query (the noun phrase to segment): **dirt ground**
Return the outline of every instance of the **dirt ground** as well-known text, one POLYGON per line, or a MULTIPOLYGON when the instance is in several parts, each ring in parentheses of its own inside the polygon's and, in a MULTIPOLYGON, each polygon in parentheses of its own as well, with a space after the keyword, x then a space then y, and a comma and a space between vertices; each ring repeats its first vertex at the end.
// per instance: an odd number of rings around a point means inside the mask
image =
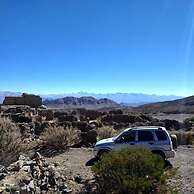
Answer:
MULTIPOLYGON (((90 161, 93 157, 92 149, 84 148, 73 148, 69 150, 69 151, 51 158, 48 158, 48 161, 54 164, 59 172, 63 173, 63 175, 68 177, 68 181, 67 185, 73 190, 73 193, 78 193, 82 190, 83 186, 83 181, 87 180, 91 180, 93 177, 90 166, 86 166, 87 162, 90 161), (80 183, 78 184, 75 180, 78 176, 80 183)), ((176 174, 173 178, 168 181, 168 183, 171 187, 176 189, 180 194, 194 194, 194 146, 179 146, 176 152, 176 157, 170 160, 171 163, 176 170, 176 174)))

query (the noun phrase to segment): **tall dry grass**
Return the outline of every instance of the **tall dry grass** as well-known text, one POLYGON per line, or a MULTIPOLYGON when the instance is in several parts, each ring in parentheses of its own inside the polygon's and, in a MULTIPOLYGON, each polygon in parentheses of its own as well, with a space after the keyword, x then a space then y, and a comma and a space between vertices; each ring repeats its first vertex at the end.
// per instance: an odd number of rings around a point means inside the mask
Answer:
POLYGON ((8 165, 12 162, 18 159, 18 158, 20 154, 21 153, 25 152, 26 148, 26 146, 24 146, 22 142, 21 135, 19 128, 11 121, 8 119, 0 118, 0 163, 4 165, 8 165))
POLYGON ((174 131, 172 132, 171 133, 171 134, 175 134, 177 137, 177 141, 178 145, 190 145, 194 144, 194 132, 192 131, 187 132, 179 131, 174 131))
POLYGON ((57 127, 50 127, 46 129, 46 131, 41 134, 41 138, 43 141, 42 147, 49 149, 61 150, 65 150, 69 147, 73 146, 78 143, 80 139, 78 131, 74 128, 70 127, 71 128, 57 127))
POLYGON ((117 135, 117 131, 112 128, 113 127, 108 126, 104 126, 102 127, 97 129, 98 136, 98 140, 109 138, 114 136, 117 135))

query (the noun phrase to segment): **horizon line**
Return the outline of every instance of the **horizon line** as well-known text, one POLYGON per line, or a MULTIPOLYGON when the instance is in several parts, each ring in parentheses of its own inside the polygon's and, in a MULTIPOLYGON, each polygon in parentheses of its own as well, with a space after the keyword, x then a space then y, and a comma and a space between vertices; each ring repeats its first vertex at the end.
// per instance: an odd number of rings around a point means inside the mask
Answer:
POLYGON ((181 97, 185 97, 192 96, 192 93, 191 95, 187 95, 165 94, 149 93, 133 92, 105 92, 101 93, 103 92, 91 92, 81 91, 75 92, 53 93, 42 93, 42 94, 38 92, 24 91, 25 92, 17 91, 12 91, 4 90, 0 90, 0 92, 4 93, 8 92, 6 93, 21 93, 34 94, 42 96, 57 95, 65 95, 82 94, 86 94, 103 95, 120 94, 127 94, 142 95, 159 96, 170 96, 181 97))

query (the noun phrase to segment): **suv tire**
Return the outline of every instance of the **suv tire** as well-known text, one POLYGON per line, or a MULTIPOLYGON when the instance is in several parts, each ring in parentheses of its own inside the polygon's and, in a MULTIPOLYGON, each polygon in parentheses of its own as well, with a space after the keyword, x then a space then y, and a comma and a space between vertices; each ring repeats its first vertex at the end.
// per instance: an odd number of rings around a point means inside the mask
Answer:
POLYGON ((162 151, 157 150, 153 150, 155 151, 152 151, 152 153, 158 156, 163 160, 167 159, 166 158, 165 155, 162 151))

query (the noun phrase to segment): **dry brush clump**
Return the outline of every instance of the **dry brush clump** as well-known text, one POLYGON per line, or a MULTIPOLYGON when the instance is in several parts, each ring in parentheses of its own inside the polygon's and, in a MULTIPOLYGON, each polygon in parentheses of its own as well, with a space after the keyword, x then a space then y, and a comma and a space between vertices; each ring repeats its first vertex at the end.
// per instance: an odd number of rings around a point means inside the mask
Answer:
POLYGON ((12 122, 8 119, 0 118, 0 163, 4 165, 8 165, 12 162, 18 159, 18 158, 21 152, 22 153, 26 151, 26 146, 23 144, 20 131, 18 127, 12 122))
POLYGON ((78 130, 74 129, 76 128, 69 127, 65 128, 61 126, 57 127, 56 126, 54 127, 49 127, 41 134, 42 144, 41 146, 44 148, 48 149, 61 150, 66 150, 66 149, 79 143, 80 139, 78 130))
POLYGON ((98 140, 99 140, 112 137, 116 135, 117 134, 116 130, 109 126, 104 126, 102 127, 97 129, 98 136, 98 140))
POLYGON ((178 145, 190 145, 194 144, 194 132, 190 131, 189 132, 179 131, 174 131, 171 133, 177 136, 177 141, 178 145))
POLYGON ((171 133, 177 136, 177 144, 180 145, 190 145, 194 144, 194 132, 192 131, 184 132, 186 131, 175 131, 171 132, 171 133))

